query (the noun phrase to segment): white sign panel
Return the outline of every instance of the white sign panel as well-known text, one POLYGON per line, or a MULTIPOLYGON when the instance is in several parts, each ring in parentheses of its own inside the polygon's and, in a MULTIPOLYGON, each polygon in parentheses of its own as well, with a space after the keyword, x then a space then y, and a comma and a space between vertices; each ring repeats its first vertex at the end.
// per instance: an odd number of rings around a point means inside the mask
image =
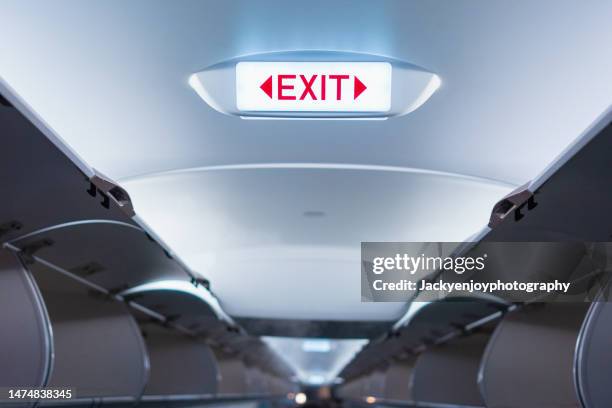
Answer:
POLYGON ((388 62, 239 62, 236 66, 236 108, 241 111, 308 112, 388 112, 391 107, 391 90, 392 68, 388 62))

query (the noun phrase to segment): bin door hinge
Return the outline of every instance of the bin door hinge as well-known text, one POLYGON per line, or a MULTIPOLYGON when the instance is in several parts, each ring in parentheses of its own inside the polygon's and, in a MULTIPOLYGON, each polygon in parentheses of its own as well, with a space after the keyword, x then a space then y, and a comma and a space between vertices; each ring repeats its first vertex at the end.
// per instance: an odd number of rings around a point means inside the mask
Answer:
POLYGON ((126 213, 131 219, 135 214, 135 213, 131 199, 127 191, 120 186, 115 182, 94 169, 94 175, 89 178, 90 186, 87 192, 93 197, 100 193, 101 199, 100 204, 107 209, 110 208, 110 200, 114 201, 120 209, 126 213))
POLYGON ((535 194, 528 189, 529 182, 519 187, 495 204, 492 211, 488 225, 490 228, 494 228, 507 218, 508 216, 513 215, 515 221, 520 221, 525 216, 525 212, 534 209, 538 204, 535 199, 535 194))

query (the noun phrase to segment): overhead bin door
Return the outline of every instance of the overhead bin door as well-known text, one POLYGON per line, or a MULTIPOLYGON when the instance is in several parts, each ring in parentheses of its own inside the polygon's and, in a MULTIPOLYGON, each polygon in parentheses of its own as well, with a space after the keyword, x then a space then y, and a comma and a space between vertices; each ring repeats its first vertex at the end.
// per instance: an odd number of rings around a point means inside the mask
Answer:
POLYGON ((217 394, 219 374, 214 355, 210 348, 201 340, 197 340, 176 331, 164 328, 154 324, 150 324, 142 326, 150 362, 150 375, 145 390, 145 396, 190 395, 198 395, 204 398, 210 398, 217 394))
POLYGON ((612 305, 609 301, 612 287, 610 283, 599 295, 591 305, 582 327, 578 340, 575 359, 575 378, 580 399, 585 408, 591 408, 608 407, 612 399, 612 388, 609 383, 612 376, 612 352, 611 348, 612 330, 612 305))
POLYGON ((46 384, 51 367, 52 359, 52 342, 50 325, 45 307, 37 287, 30 273, 23 266, 19 259, 10 251, 0 249, 0 332, 0 377, 0 387, 41 387, 46 384))
POLYGON ((430 349, 419 355, 413 372, 412 383, 412 399, 419 403, 459 405, 457 406, 483 406, 484 402, 480 394, 477 383, 478 371, 483 353, 489 339, 488 335, 479 333, 456 339, 448 343, 430 349))
POLYGON ((479 383, 486 406, 494 408, 523 407, 576 407, 580 406, 573 379, 574 354, 579 331, 588 307, 588 303, 553 303, 533 306, 508 314, 496 329, 486 349, 479 375, 479 383))
MULTIPOLYGON (((149 376, 149 360, 140 329, 125 304, 87 290, 77 282, 62 276, 51 270, 41 268, 36 271, 36 278, 48 309, 53 331, 54 361, 48 386, 58 388, 73 388, 76 396, 71 402, 85 404, 106 399, 117 401, 133 402, 138 400, 143 392, 149 376)), ((61 401, 48 402, 53 405, 61 405, 61 401)))

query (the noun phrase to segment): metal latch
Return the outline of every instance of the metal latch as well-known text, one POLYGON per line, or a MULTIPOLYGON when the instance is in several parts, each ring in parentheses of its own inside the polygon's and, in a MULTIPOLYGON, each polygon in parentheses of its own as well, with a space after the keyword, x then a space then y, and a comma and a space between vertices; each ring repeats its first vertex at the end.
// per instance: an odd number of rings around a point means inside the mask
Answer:
POLYGON ((515 221, 518 221, 524 217, 523 209, 526 205, 527 210, 531 210, 537 206, 535 199, 534 193, 528 189, 529 182, 519 187, 495 204, 492 211, 488 225, 491 229, 500 224, 508 216, 513 213, 515 221))
POLYGON ((94 169, 94 175, 89 179, 90 183, 90 188, 86 191, 94 198, 99 192, 102 197, 101 205, 106 208, 110 208, 110 198, 114 201, 120 209, 124 211, 130 218, 136 215, 135 213, 131 199, 127 191, 120 186, 115 182, 94 169))

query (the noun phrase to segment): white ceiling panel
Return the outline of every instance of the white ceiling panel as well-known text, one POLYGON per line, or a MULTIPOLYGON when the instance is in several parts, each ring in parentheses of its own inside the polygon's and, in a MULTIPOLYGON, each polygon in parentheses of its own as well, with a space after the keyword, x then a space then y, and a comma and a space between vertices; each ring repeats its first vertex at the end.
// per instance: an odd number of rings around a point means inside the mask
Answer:
POLYGON ((400 303, 360 303, 360 242, 365 241, 462 241, 486 224, 492 205, 510 190, 509 186, 484 180, 408 169, 342 165, 278 164, 203 168, 126 180, 122 183, 131 193, 136 210, 194 270, 211 280, 214 293, 218 295, 225 310, 233 316, 333 320, 393 320, 401 317, 406 307, 400 303))

